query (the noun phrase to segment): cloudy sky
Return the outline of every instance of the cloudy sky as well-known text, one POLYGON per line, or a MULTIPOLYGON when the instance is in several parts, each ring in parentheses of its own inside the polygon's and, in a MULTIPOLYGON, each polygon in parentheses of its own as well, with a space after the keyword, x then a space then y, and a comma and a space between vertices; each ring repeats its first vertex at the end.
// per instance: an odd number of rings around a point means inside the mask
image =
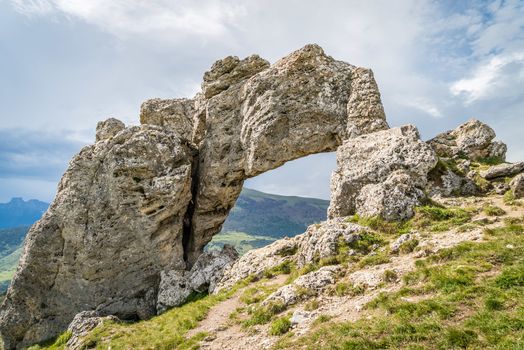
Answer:
MULTIPOLYGON (((389 123, 394 126, 410 123, 417 125, 425 139, 473 117, 490 124, 509 148, 509 160, 524 160, 524 1, 427 1, 421 0, 347 1, 269 0, 263 1, 153 0, 0 0, 0 202, 15 196, 51 201, 56 185, 70 158, 84 145, 93 141, 96 122, 110 116, 119 118, 129 124, 137 124, 140 103, 149 98, 191 97, 198 90, 202 75, 217 59, 229 55, 246 56, 256 52, 272 62, 307 43, 318 43, 334 58, 373 69, 380 88, 389 123)), ((335 165, 334 154, 321 154, 291 162, 280 168, 248 181, 249 187, 276 193, 313 196, 329 198, 329 176, 335 165)))

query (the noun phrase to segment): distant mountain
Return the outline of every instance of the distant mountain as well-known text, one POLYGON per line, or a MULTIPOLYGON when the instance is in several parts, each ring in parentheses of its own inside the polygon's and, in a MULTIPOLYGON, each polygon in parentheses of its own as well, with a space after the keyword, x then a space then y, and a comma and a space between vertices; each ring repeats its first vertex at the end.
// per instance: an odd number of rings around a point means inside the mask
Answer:
POLYGON ((25 201, 21 198, 13 198, 7 203, 0 203, 0 228, 24 226, 29 226, 39 219, 48 208, 49 204, 38 200, 33 199, 25 201))
POLYGON ((292 236, 304 232, 307 227, 314 223, 326 220, 327 212, 329 201, 320 199, 292 196, 285 196, 270 194, 250 189, 244 188, 229 216, 223 226, 222 232, 242 232, 259 236, 267 236, 275 238, 280 238, 286 236, 292 236))

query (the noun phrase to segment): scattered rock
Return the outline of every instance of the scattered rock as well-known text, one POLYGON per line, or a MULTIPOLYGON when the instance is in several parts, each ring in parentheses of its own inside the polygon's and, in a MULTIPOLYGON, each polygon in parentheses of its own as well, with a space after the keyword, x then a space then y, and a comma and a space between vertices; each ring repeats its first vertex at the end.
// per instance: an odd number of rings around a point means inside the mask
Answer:
POLYGON ((437 159, 433 150, 425 143, 420 140, 418 131, 414 126, 409 125, 377 132, 345 141, 343 145, 337 150, 337 168, 332 175, 331 186, 331 204, 328 211, 330 218, 358 214, 362 216, 370 216, 379 215, 388 220, 401 220, 411 217, 414 213, 414 206, 419 204, 424 197, 423 189, 427 181, 427 173, 437 164, 437 159))
POLYGON ((304 234, 296 236, 297 246, 297 252, 295 256, 295 260, 298 267, 302 267, 319 259, 325 258, 337 255, 340 243, 344 242, 348 244, 352 243, 359 239, 362 232, 369 232, 369 229, 356 224, 347 222, 344 218, 335 218, 318 224, 310 225, 304 234))
POLYGON ((469 162, 457 162, 458 173, 449 168, 445 163, 449 160, 440 159, 436 166, 428 173, 428 182, 426 187, 426 191, 430 197, 470 196, 481 193, 481 189, 477 186, 473 180, 477 174, 474 170, 470 175, 469 162), (459 168, 459 164, 461 164, 461 168, 459 168), (466 173, 469 175, 464 176, 466 173))
POLYGON ((478 120, 472 119, 453 130, 442 133, 430 140, 428 142, 440 157, 467 157, 472 160, 478 160, 482 158, 495 157, 504 161, 506 150, 506 145, 498 141, 492 141, 496 135, 492 128, 478 120))
POLYGON ((310 312, 305 311, 301 310, 295 310, 293 313, 291 319, 290 317, 290 321, 292 325, 297 325, 303 323, 307 321, 312 317, 312 313, 310 312))
POLYGON ((515 196, 515 198, 520 198, 524 197, 524 174, 519 174, 513 178, 509 185, 512 191, 515 196))
POLYGON ((415 235, 411 233, 407 233, 402 235, 390 244, 390 249, 391 253, 395 254, 399 252, 400 251, 400 247, 405 243, 414 239, 415 239, 415 235))
POLYGON ((502 195, 507 192, 510 188, 510 185, 504 182, 498 182, 496 183, 492 183, 493 189, 493 191, 497 194, 502 195))
POLYGON ((524 171, 524 162, 520 162, 516 163, 505 163, 492 166, 486 170, 479 173, 484 178, 488 180, 492 180, 498 178, 510 177, 520 173, 524 171))
POLYGON ((67 349, 74 350, 84 349, 88 346, 84 343, 82 338, 86 336, 89 332, 104 322, 110 321, 114 322, 118 322, 120 320, 114 316, 108 316, 102 317, 95 311, 84 311, 77 314, 73 319, 68 328, 71 333, 71 337, 67 342, 67 349))
POLYGON ((317 295, 324 290, 327 286, 335 283, 339 274, 342 270, 342 267, 338 265, 334 265, 330 266, 325 266, 316 271, 310 272, 297 278, 292 284, 285 285, 267 297, 262 303, 263 306, 273 302, 280 303, 286 306, 292 305, 305 298, 317 295))

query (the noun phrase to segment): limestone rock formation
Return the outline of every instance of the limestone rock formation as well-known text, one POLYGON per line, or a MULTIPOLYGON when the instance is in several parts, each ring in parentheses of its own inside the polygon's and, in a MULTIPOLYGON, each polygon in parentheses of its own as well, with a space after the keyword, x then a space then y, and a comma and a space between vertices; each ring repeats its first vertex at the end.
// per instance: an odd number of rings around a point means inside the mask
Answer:
POLYGON ((414 207, 424 199, 423 189, 426 184, 428 172, 436 165, 437 159, 434 152, 429 145, 419 139, 418 131, 414 126, 409 125, 373 133, 347 140, 337 151, 337 168, 332 175, 331 188, 331 202, 328 212, 330 218, 358 214, 364 216, 373 216, 378 215, 387 220, 396 220, 410 218, 414 213, 414 207))
POLYGON ((447 158, 452 157, 459 157, 464 156, 475 161, 482 158, 496 158, 504 160, 507 148, 505 144, 499 141, 493 141, 496 135, 492 128, 478 120, 472 119, 453 130, 442 133, 427 142, 435 149, 438 156, 447 158))
POLYGON ((347 221, 344 217, 339 217, 317 224, 310 225, 304 233, 291 238, 281 239, 265 247, 248 252, 225 270, 222 278, 217 285, 215 292, 231 286, 248 277, 261 278, 265 272, 281 264, 285 261, 292 261, 300 268, 324 258, 331 257, 337 254, 342 242, 348 245, 360 239, 362 234, 370 231, 370 229, 347 221))
POLYGON ((512 179, 509 185, 509 186, 515 197, 516 198, 520 198, 524 197, 524 173, 516 176, 512 179))
POLYGON ((184 303, 189 295, 194 292, 213 292, 217 284, 222 277, 222 272, 238 258, 238 254, 234 248, 229 245, 225 245, 221 251, 214 251, 203 253, 197 260, 190 271, 176 270, 162 271, 160 277, 160 282, 157 300, 157 311, 159 314, 174 306, 178 306, 184 303))
MULTIPOLYGON (((165 269, 184 268, 182 237, 184 215, 191 197, 191 175, 192 151, 177 135, 156 126, 143 126, 126 128, 113 136, 86 147, 72 160, 59 185, 56 197, 49 209, 28 233, 19 266, 0 311, 0 330, 6 349, 20 348, 46 339, 64 331, 75 315, 82 311, 96 310, 100 315, 115 315, 123 319, 146 318, 156 314, 156 295, 161 271, 165 269)), ((120 125, 109 121, 106 125, 120 125)))
POLYGON ((520 162, 516 163, 505 163, 492 166, 486 170, 479 173, 481 176, 488 180, 491 180, 499 178, 510 177, 520 173, 524 171, 524 162, 520 162))
MULTIPOLYGON (((209 72, 205 73, 201 92, 194 100, 195 111, 193 115, 193 142, 199 145, 198 168, 193 205, 190 209, 191 234, 187 249, 189 262, 194 262, 213 235, 218 232, 239 194, 244 180, 277 167, 290 160, 315 153, 335 150, 345 139, 358 135, 387 128, 379 92, 371 71, 338 61, 324 54, 323 50, 317 45, 308 45, 271 65, 256 55, 241 60, 232 56, 216 62, 209 72)), ((142 121, 158 124, 161 116, 150 115, 142 121)))
POLYGON ((87 344, 84 343, 82 339, 85 336, 93 329, 104 322, 108 321, 117 322, 120 320, 114 316, 107 316, 101 317, 97 312, 93 311, 84 311, 74 316, 73 320, 67 329, 71 332, 71 336, 66 345, 68 350, 78 350, 87 348, 87 344))
POLYGON ((57 195, 48 212, 29 232, 20 265, 0 311, 0 331, 7 349, 19 348, 52 337, 63 331, 76 314, 83 311, 96 311, 99 316, 115 315, 123 319, 146 318, 179 301, 157 301, 165 295, 182 296, 186 291, 176 292, 190 271, 192 280, 202 282, 194 289, 212 288, 224 262, 209 265, 198 262, 204 247, 219 230, 240 193, 244 180, 281 165, 290 160, 315 153, 335 150, 344 140, 388 127, 372 71, 332 59, 318 45, 308 45, 271 65, 256 55, 241 60, 233 56, 217 61, 204 76, 201 92, 191 99, 149 100, 142 105, 140 118, 143 126, 127 128, 114 118, 98 124, 96 143, 83 149, 72 161, 60 184, 57 195))
POLYGON ((446 164, 450 159, 441 158, 437 164, 428 174, 428 183, 426 187, 426 191, 430 197, 469 196, 479 194, 483 191, 477 186, 473 180, 476 175, 476 172, 472 172, 474 176, 468 177, 470 160, 456 160, 456 168, 452 169, 446 164))
POLYGON ((273 302, 280 303, 286 306, 292 305, 296 303, 300 300, 301 295, 308 294, 308 296, 316 295, 324 290, 328 286, 333 284, 337 279, 337 275, 342 271, 341 265, 323 266, 316 271, 310 272, 301 276, 291 283, 280 288, 265 299, 262 304, 266 305, 273 302))

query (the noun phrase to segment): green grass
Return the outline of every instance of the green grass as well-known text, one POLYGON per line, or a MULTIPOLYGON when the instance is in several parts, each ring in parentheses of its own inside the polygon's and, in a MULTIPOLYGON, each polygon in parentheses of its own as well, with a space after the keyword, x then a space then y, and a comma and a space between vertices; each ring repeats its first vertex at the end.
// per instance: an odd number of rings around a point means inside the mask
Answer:
MULTIPOLYGON (((239 283, 229 290, 212 295, 198 295, 191 301, 179 307, 173 308, 163 314, 147 320, 132 323, 107 321, 91 331, 85 339, 86 346, 90 349, 156 349, 196 349, 199 340, 204 338, 206 334, 200 333, 191 338, 186 338, 186 333, 191 329, 197 326, 198 322, 204 319, 211 307, 229 298, 240 288, 246 285, 247 280, 239 283)), ((64 338, 68 337, 66 332, 53 343, 34 346, 31 350, 42 349, 64 349, 64 338)))
POLYGON ((282 335, 288 332, 291 327, 291 322, 289 316, 284 316, 286 317, 281 317, 273 321, 270 326, 268 332, 269 335, 277 336, 282 335))
MULTIPOLYGON (((416 262, 416 269, 404 276, 402 289, 397 292, 383 293, 367 305, 361 319, 355 322, 326 322, 319 324, 303 337, 283 338, 276 344, 275 349, 524 349, 524 219, 506 220, 503 227, 486 231, 484 242, 465 242, 416 262)), ((445 220, 451 219, 444 214, 445 220)))
POLYGON ((506 214, 506 213, 502 208, 492 205, 488 205, 484 207, 483 206, 483 211, 486 215, 491 216, 502 216, 506 214))
POLYGON ((210 250, 216 250, 221 249, 224 244, 229 244, 235 247, 235 248, 242 256, 250 250, 262 247, 274 242, 276 238, 265 236, 252 235, 244 232, 221 232, 214 236, 211 241, 206 248, 210 250))

